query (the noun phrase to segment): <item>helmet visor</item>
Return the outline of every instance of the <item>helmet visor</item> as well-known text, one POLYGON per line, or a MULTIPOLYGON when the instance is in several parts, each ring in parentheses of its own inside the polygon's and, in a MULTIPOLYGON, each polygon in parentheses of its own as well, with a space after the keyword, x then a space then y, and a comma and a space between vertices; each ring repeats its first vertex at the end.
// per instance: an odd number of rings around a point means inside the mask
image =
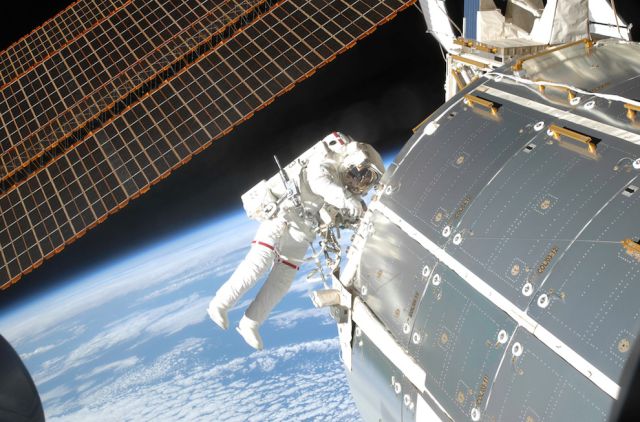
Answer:
POLYGON ((350 192, 357 194, 362 194, 367 192, 379 179, 379 174, 368 166, 360 168, 356 166, 350 166, 345 175, 345 184, 350 192))

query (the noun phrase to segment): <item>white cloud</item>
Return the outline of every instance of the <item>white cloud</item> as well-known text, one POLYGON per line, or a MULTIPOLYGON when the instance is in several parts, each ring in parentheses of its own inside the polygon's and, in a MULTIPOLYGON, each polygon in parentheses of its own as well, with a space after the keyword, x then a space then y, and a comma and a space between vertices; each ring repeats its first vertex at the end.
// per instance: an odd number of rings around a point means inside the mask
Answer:
POLYGON ((165 286, 146 295, 135 302, 137 303, 143 303, 148 301, 165 295, 179 290, 188 285, 192 283, 200 280, 200 274, 195 275, 191 275, 183 278, 176 281, 172 281, 168 282, 165 286))
POLYGON ((106 326, 106 330, 97 335, 87 342, 76 348, 68 357, 66 363, 68 368, 76 366, 98 358, 110 349, 125 342, 144 337, 143 334, 157 335, 163 332, 170 334, 204 319, 205 312, 202 304, 205 300, 194 294, 186 298, 142 312, 138 312, 116 321, 106 326), (201 313, 202 317, 194 322, 194 313, 201 313))
POLYGON ((24 353, 20 354, 21 359, 24 361, 29 359, 35 356, 49 351, 57 347, 62 344, 64 343, 62 341, 61 343, 49 344, 50 345, 40 346, 36 348, 36 349, 31 352, 24 353))
POLYGON ((57 356, 55 357, 47 360, 40 365, 41 369, 45 371, 55 367, 61 363, 66 358, 63 356, 57 356))
POLYGON ((228 225, 214 225, 166 243, 155 249, 137 255, 85 278, 72 286, 73 290, 64 290, 30 306, 0 321, 0 331, 17 349, 23 344, 31 341, 83 313, 91 311, 118 298, 158 285, 162 286, 152 298, 171 291, 163 289, 169 284, 176 284, 176 288, 194 281, 193 277, 196 273, 205 276, 223 274, 232 270, 234 264, 223 259, 244 249, 253 235, 256 223, 242 218, 236 218, 228 221, 228 225), (47 309, 46 318, 42 318, 42 309, 47 309))
POLYGON ((201 281, 203 277, 213 280, 231 273, 237 267, 237 262, 225 262, 221 259, 217 259, 213 264, 208 265, 197 272, 193 272, 173 280, 169 280, 165 286, 146 295, 139 299, 136 303, 143 303, 174 292, 179 290, 195 282, 201 281))
POLYGON ((72 392, 73 391, 70 387, 64 386, 58 386, 50 390, 45 393, 40 395, 41 401, 45 402, 57 399, 72 392))
POLYGON ((133 356, 128 358, 112 362, 95 368, 88 373, 77 376, 75 380, 86 380, 103 373, 109 371, 118 371, 135 366, 139 362, 139 358, 137 356, 133 356))
POLYGON ((176 333, 189 326, 197 324, 208 318, 206 311, 210 298, 206 297, 191 301, 180 309, 169 313, 165 316, 148 325, 145 331, 153 335, 161 334, 168 335, 176 333))
POLYGON ((287 311, 276 314, 270 317, 267 321, 279 329, 289 329, 295 327, 300 320, 312 318, 319 318, 323 319, 323 322, 331 323, 332 321, 327 308, 311 308, 303 309, 298 308, 287 311))
POLYGON ((250 365, 251 369, 259 368, 263 372, 270 372, 274 370, 276 366, 277 362, 274 358, 268 356, 264 357, 256 358, 256 361, 250 365))
POLYGON ((241 301, 231 308, 229 311, 230 312, 243 309, 249 306, 253 300, 253 298, 248 298, 250 299, 245 299, 241 301))
POLYGON ((307 293, 318 289, 323 288, 322 282, 323 280, 319 276, 307 280, 306 277, 302 277, 294 282, 289 291, 291 293, 303 292, 307 293))
POLYGON ((67 329, 67 334, 68 334, 67 338, 68 340, 70 335, 74 338, 76 338, 81 335, 87 330, 87 326, 83 324, 78 324, 76 323, 67 329))
POLYGON ((44 362, 41 366, 39 371, 33 374, 34 380, 39 384, 45 383, 62 375, 72 368, 82 365, 100 358, 114 349, 128 342, 136 341, 136 346, 160 335, 169 335, 177 333, 185 328, 199 323, 207 318, 206 308, 209 298, 203 298, 193 293, 188 297, 149 310, 134 313, 106 325, 102 331, 87 341, 79 345, 63 359, 54 359, 44 362))
POLYGON ((86 390, 79 397, 57 396, 45 401, 45 412, 49 421, 77 421, 96 420, 105 421, 138 420, 171 421, 175 420, 204 421, 277 421, 310 420, 355 421, 360 419, 351 399, 343 368, 338 358, 339 343, 336 338, 289 345, 259 352, 213 366, 195 360, 194 355, 207 345, 208 339, 190 338, 145 367, 137 364, 105 386, 86 390))

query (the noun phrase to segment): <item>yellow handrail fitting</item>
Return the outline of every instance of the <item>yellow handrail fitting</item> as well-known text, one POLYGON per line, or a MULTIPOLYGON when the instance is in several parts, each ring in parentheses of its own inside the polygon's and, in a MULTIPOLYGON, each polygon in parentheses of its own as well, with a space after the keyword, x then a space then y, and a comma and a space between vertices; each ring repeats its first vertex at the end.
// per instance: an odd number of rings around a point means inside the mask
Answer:
POLYGON ((631 120, 635 120, 635 116, 638 111, 640 111, 640 106, 635 105, 626 103, 624 106, 627 110, 627 117, 631 120))
POLYGON ((417 125, 412 129, 412 132, 415 133, 418 129, 419 128, 432 116, 430 115, 424 119, 417 125))
POLYGON ((437 110, 436 110, 432 112, 426 117, 417 125, 412 129, 413 134, 414 133, 428 120, 435 114, 437 110))
POLYGON ((584 135, 566 128, 562 127, 561 127, 554 124, 550 125, 549 130, 555 139, 558 140, 563 136, 577 141, 583 143, 587 146, 590 153, 596 154, 597 146, 593 141, 591 137, 584 135))
POLYGON ((455 69, 452 69, 452 75, 455 81, 458 88, 458 90, 462 90, 466 85, 464 83, 461 78, 460 72, 455 69))
POLYGON ((461 37, 457 37, 453 42, 455 44, 475 49, 481 51, 487 52, 493 54, 497 53, 497 48, 477 41, 466 39, 461 37))
POLYGON ((489 66, 487 64, 471 59, 462 56, 456 55, 451 55, 452 59, 459 62, 476 67, 480 69, 485 69, 489 66))
POLYGON ((467 93, 464 97, 465 103, 470 106, 473 107, 476 105, 484 107, 491 111, 492 114, 497 114, 497 108, 494 103, 490 101, 467 93))
POLYGON ((543 80, 536 80, 539 92, 543 94, 547 92, 547 88, 550 89, 557 89, 566 92, 567 99, 570 103, 576 97, 576 93, 568 87, 564 87, 553 85, 551 82, 543 80))
POLYGON ((524 57, 516 61, 516 63, 512 66, 512 70, 517 71, 522 70, 524 62, 536 58, 558 51, 575 46, 580 44, 584 44, 587 51, 593 46, 593 42, 590 38, 586 38, 581 40, 561 45, 557 47, 553 48, 537 53, 524 57))
POLYGON ((623 247, 629 255, 630 255, 638 259, 640 259, 640 244, 639 244, 631 239, 627 238, 628 239, 625 239, 621 242, 623 247))
POLYGON ((463 46, 472 47, 473 45, 473 41, 460 37, 457 38, 453 40, 454 44, 460 45, 463 46))

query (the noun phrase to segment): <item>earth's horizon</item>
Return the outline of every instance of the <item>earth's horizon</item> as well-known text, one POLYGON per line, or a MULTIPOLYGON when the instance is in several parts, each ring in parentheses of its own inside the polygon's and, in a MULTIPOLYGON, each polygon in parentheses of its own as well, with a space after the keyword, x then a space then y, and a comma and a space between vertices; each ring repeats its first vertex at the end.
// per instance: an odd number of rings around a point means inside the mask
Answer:
MULTIPOLYGON (((224 332, 210 321, 206 313, 207 303, 247 252, 257 224, 239 211, 219 217, 207 224, 186 231, 73 280, 26 303, 0 314, 0 333, 16 348, 32 375, 41 396, 47 420, 52 421, 141 421, 145 420, 268 421, 315 420, 353 421, 361 419, 351 397, 340 355, 335 325, 325 309, 315 309, 308 297, 309 290, 322 286, 318 280, 306 281, 311 266, 303 267, 288 294, 272 313, 261 329, 266 349, 258 352, 248 347, 232 327, 224 332)), ((255 292, 255 288, 230 313, 230 325, 236 325, 255 292)))

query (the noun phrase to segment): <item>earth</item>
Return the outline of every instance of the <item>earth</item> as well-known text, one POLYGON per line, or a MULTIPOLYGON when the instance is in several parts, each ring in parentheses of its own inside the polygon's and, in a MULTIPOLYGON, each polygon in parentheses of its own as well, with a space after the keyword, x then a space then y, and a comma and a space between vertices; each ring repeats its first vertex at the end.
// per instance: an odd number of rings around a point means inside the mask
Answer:
MULTIPOLYGON (((256 351, 247 346, 233 328, 223 331, 209 320, 206 310, 209 301, 219 286, 225 281, 247 252, 257 224, 238 211, 159 243, 63 284, 61 288, 0 316, 0 333, 16 348, 32 375, 41 396, 47 421, 143 421, 147 420, 262 421, 300 421, 307 420, 358 421, 360 417, 351 396, 340 358, 336 327, 326 309, 314 309, 308 292, 322 287, 321 279, 306 280, 313 264, 303 266, 292 288, 261 329, 266 350, 256 351)), ((250 300, 257 293, 255 288, 229 314, 231 324, 237 324, 250 300)))

